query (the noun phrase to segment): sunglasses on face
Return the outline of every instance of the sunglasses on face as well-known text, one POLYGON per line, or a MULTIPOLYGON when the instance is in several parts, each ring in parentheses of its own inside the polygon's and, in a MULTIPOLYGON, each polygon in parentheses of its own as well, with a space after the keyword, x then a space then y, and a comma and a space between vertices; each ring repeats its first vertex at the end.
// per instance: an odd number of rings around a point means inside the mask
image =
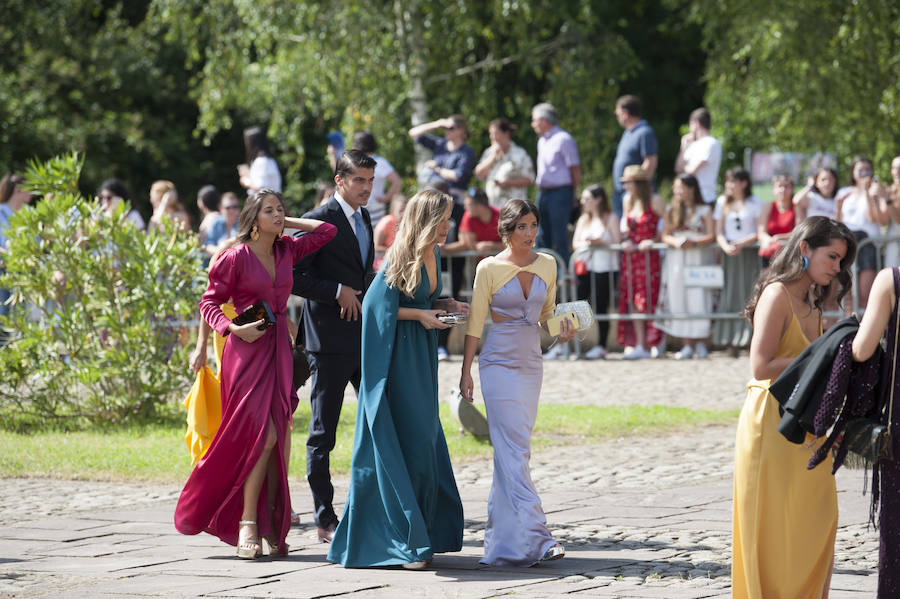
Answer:
POLYGON ((230 205, 222 207, 225 210, 235 210, 239 208, 239 206, 237 205, 230 205))
POLYGON ((862 169, 858 171, 858 176, 863 177, 872 176, 873 172, 872 169, 862 169))

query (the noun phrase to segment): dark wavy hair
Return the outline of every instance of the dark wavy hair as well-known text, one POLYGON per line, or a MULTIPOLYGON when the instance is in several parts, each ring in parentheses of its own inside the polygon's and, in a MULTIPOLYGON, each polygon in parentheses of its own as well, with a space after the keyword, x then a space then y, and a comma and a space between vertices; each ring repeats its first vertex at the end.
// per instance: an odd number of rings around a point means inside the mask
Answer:
POLYGON ((539 224, 540 216, 537 206, 528 200, 518 199, 510 199, 502 206, 499 217, 498 224, 498 233, 505 242, 514 230, 518 221, 527 214, 533 214, 539 224))
POLYGON ((845 224, 824 216, 813 216, 807 218, 796 226, 782 249, 774 258, 769 268, 762 271, 757 279, 753 292, 743 314, 752 322, 759 299, 764 289, 774 282, 788 283, 799 279, 804 271, 800 245, 804 240, 812 250, 829 245, 834 240, 842 240, 846 243, 847 251, 840 264, 841 270, 826 287, 813 283, 813 306, 821 311, 824 303, 830 297, 834 284, 839 285, 836 300, 839 305, 844 296, 850 291, 852 284, 851 267, 855 259, 857 247, 856 239, 845 224))

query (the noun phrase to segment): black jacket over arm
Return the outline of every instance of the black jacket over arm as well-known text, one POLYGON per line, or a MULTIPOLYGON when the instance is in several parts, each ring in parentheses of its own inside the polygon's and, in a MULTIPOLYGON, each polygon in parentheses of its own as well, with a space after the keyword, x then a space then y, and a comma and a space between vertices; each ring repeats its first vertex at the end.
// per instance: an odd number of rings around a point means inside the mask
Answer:
POLYGON ((334 239, 317 252, 305 257, 294 266, 294 279, 292 293, 305 298, 297 339, 309 351, 321 353, 359 355, 361 344, 361 314, 356 321, 347 321, 340 318, 340 307, 336 299, 338 283, 365 293, 374 275, 372 268, 374 257, 373 233, 368 212, 365 208, 360 209, 369 239, 368 262, 363 265, 356 236, 336 199, 332 196, 326 204, 303 215, 303 218, 317 219, 335 225, 338 230, 334 239))
POLYGON ((814 420, 830 374, 835 357, 844 338, 856 336, 859 326, 857 318, 852 316, 839 321, 803 350, 769 387, 769 391, 779 403, 782 416, 778 429, 789 441, 799 444, 803 442, 807 432, 814 433, 814 420))

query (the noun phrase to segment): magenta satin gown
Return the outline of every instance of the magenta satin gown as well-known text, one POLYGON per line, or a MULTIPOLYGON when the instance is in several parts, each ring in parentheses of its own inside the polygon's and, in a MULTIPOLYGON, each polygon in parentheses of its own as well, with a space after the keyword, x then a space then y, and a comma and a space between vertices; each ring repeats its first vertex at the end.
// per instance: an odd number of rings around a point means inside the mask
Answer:
POLYGON ((323 246, 335 236, 337 229, 332 225, 324 222, 313 232, 296 239, 285 235, 275 242, 275 282, 249 247, 241 244, 224 252, 210 271, 208 288, 200 301, 201 316, 220 334, 226 334, 230 321, 218 307, 231 299, 238 313, 258 301, 267 301, 276 317, 276 324, 254 343, 248 343, 233 335, 227 335, 220 377, 222 405, 222 421, 209 449, 190 475, 177 504, 174 519, 176 529, 183 534, 209 533, 232 545, 237 545, 239 524, 243 509, 243 484, 262 453, 267 435, 267 426, 270 415, 277 431, 277 445, 273 451, 278 460, 279 496, 267 498, 267 484, 263 484, 258 504, 257 521, 260 535, 269 535, 275 527, 280 548, 289 530, 291 507, 283 449, 291 414, 292 378, 292 355, 285 313, 287 300, 292 290, 292 267, 297 260, 323 246), (269 504, 274 505, 274 516, 270 519, 268 509, 269 504))

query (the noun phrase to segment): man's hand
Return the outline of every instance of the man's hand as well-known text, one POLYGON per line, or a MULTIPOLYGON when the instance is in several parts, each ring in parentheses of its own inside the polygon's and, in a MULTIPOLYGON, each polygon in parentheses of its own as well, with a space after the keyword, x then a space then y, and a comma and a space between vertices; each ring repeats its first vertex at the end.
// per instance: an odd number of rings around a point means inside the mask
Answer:
POLYGON ((340 306, 340 318, 344 319, 348 321, 357 320, 361 311, 361 304, 358 297, 362 292, 351 288, 347 285, 342 285, 341 290, 338 296, 337 301, 340 306))
POLYGON ((469 303, 460 301, 453 298, 448 298, 446 306, 446 311, 452 313, 457 313, 461 314, 468 315, 470 307, 469 303))

